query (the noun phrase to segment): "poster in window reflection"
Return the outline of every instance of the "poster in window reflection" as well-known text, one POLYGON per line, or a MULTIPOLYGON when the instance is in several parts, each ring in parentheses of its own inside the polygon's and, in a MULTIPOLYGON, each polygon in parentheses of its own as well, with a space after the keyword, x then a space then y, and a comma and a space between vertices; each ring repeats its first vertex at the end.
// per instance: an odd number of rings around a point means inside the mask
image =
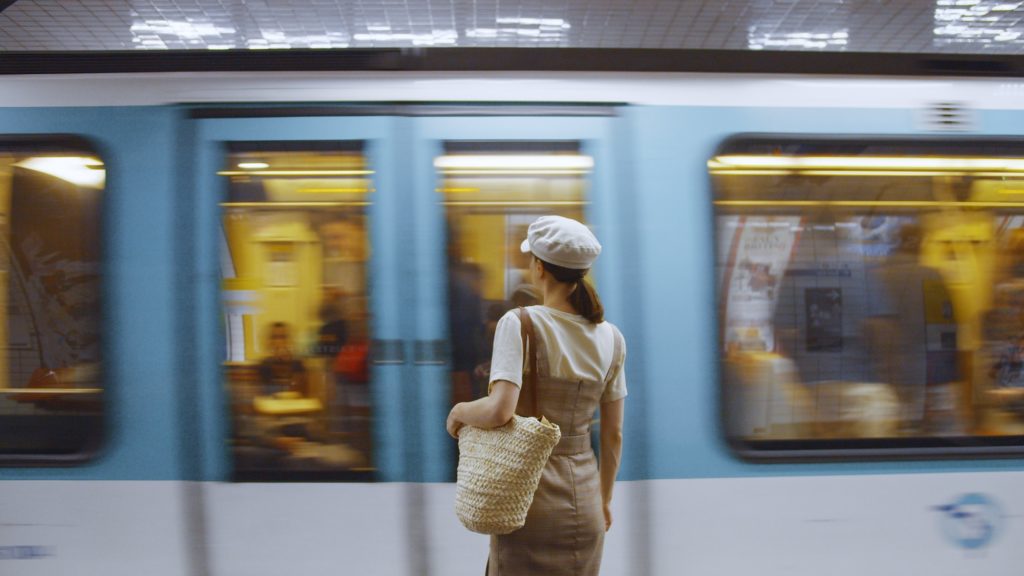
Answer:
POLYGON ((842 330, 842 290, 838 288, 805 288, 806 347, 808 352, 839 352, 843 351, 842 330))

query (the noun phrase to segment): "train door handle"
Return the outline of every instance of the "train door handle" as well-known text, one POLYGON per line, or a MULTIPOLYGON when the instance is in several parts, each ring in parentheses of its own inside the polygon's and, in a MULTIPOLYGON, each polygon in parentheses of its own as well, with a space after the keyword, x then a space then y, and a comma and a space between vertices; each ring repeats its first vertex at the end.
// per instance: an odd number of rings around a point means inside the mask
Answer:
POLYGON ((405 347, 402 340, 391 340, 380 339, 373 340, 371 357, 373 365, 400 365, 405 363, 405 347))
POLYGON ((416 365, 431 365, 442 366, 448 364, 448 346, 446 340, 417 340, 413 342, 414 359, 413 362, 416 365))

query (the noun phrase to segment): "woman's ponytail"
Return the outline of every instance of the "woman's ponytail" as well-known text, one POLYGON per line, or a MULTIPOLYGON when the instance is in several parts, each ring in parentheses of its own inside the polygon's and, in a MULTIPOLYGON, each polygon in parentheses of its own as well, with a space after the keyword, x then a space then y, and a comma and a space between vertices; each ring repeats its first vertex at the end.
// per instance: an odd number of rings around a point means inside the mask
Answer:
POLYGON ((576 281, 576 288, 569 296, 569 302, 578 313, 589 321, 596 324, 604 321, 604 313, 603 306, 595 289, 587 279, 581 278, 576 281))
POLYGON ((540 260, 544 268, 558 281, 564 283, 575 283, 575 288, 567 299, 576 312, 591 322, 596 324, 604 321, 604 309, 596 290, 585 277, 588 270, 571 269, 559 266, 540 260))

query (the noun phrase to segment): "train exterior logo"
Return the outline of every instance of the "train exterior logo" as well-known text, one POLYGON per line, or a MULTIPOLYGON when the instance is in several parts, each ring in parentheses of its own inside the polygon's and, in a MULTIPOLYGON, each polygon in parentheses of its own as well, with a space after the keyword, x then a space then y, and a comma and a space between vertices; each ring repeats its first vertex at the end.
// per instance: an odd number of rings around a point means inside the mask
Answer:
POLYGON ((941 528, 946 538, 952 543, 966 550, 979 550, 989 545, 997 536, 1002 526, 1003 513, 1000 507, 992 498, 979 493, 970 493, 959 496, 951 503, 933 507, 941 513, 941 528))

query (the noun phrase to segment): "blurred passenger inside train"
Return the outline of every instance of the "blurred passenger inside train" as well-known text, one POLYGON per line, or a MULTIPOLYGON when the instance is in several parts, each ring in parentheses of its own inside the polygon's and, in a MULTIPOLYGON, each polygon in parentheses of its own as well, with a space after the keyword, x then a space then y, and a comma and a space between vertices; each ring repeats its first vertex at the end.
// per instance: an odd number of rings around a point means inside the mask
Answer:
POLYGON ((493 352, 493 342, 498 322, 508 311, 519 307, 526 307, 541 304, 535 287, 531 284, 519 286, 512 294, 508 302, 499 302, 490 304, 487 311, 484 333, 484 339, 481 346, 482 361, 474 368, 472 376, 474 390, 478 397, 482 396, 489 383, 491 359, 493 352))
POLYGON ((302 360, 293 354, 289 327, 286 323, 278 321, 271 325, 268 341, 270 355, 260 363, 259 372, 263 393, 268 394, 291 396, 307 396, 309 391, 307 376, 302 360))
POLYGON ((318 356, 324 357, 329 362, 335 359, 348 340, 348 328, 342 313, 341 297, 338 293, 327 291, 319 310, 319 314, 322 324, 318 331, 314 353, 318 356))
POLYGON ((1006 433, 1007 426, 1017 430, 1024 421, 1024 230, 1014 230, 1007 244, 1003 268, 997 274, 998 279, 994 287, 993 307, 986 315, 984 321, 984 348, 988 363, 987 375, 988 384, 981 400, 982 405, 991 411, 984 426, 993 432, 1006 433))
POLYGON ((509 242, 506 248, 509 267, 506 273, 506 289, 512 301, 512 307, 526 306, 539 304, 539 297, 531 282, 529 269, 531 264, 530 257, 521 252, 517 239, 527 236, 528 224, 522 224, 512 228, 509 242))
MULTIPOLYGON (((941 272, 921 262, 922 230, 918 224, 905 224, 900 228, 896 250, 875 270, 875 278, 879 284, 873 303, 875 307, 870 324, 870 333, 878 374, 882 381, 890 384, 899 401, 900 433, 907 435, 925 434, 927 391, 929 382, 928 329, 926 300, 930 293, 944 302, 948 302, 941 272)), ((933 372, 954 372, 942 380, 955 379, 956 366, 944 371, 932 367, 933 372)), ((955 349, 955 343, 949 347, 955 349)))
POLYGON ((483 391, 474 386, 472 375, 474 370, 484 359, 484 330, 483 301, 481 293, 482 279, 482 270, 478 265, 466 262, 452 262, 450 266, 450 282, 449 321, 452 345, 451 357, 452 363, 451 374, 453 390, 453 398, 455 402, 467 401, 483 396, 483 391))

